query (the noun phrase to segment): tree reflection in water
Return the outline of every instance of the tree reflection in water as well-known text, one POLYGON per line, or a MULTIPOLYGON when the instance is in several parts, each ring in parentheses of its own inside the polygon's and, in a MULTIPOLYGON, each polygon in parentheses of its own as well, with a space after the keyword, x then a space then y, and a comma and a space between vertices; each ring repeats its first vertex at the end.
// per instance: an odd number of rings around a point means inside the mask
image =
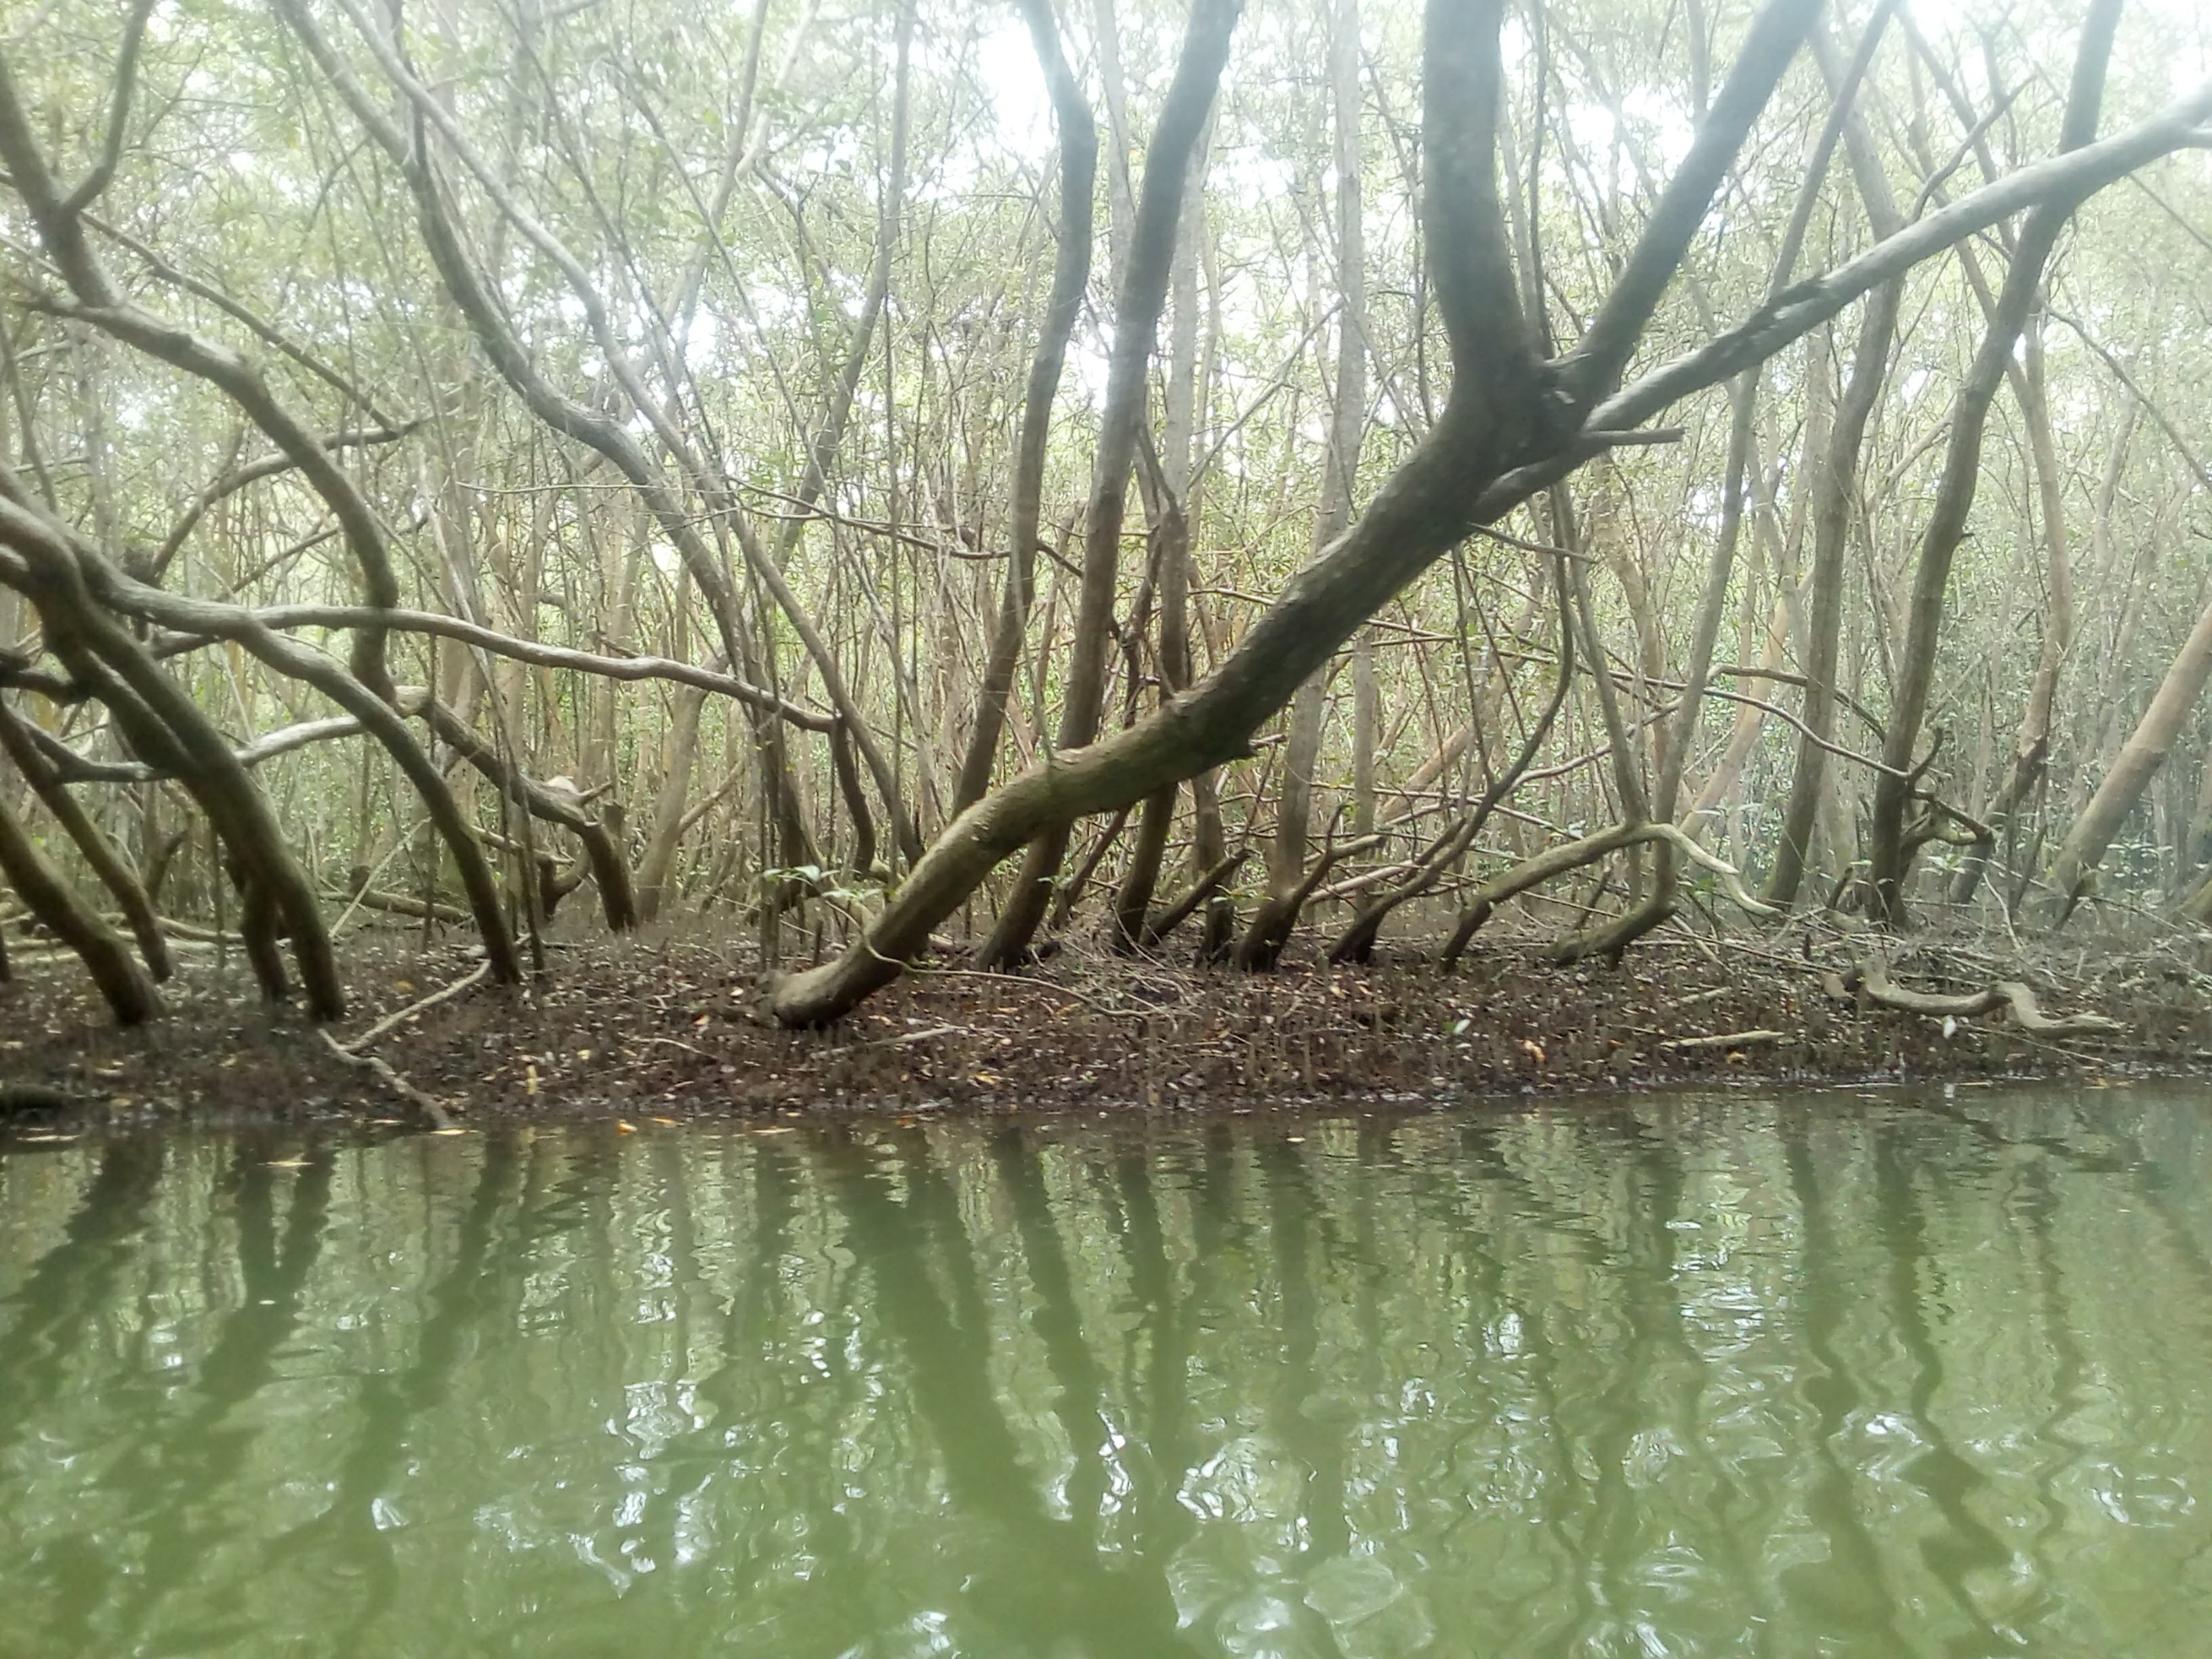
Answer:
POLYGON ((2200 1094, 2145 1090, 1932 1100, 1654 1101, 1469 1115, 1122 1126, 1062 1122, 544 1129, 362 1144, 278 1134, 124 1141, 0 1158, 0 1654, 453 1654, 1294 1656, 2112 1652, 2193 1656, 2211 1606, 2212 1158, 2200 1094))

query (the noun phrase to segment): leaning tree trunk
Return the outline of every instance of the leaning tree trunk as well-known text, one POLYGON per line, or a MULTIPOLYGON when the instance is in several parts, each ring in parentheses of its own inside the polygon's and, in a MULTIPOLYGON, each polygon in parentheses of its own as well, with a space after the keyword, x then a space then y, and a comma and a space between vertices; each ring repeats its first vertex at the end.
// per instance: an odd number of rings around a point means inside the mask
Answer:
MULTIPOLYGON (((251 361, 143 310, 112 278, 85 233, 86 211, 107 181, 100 171, 65 193, 38 149, 3 57, 0 57, 0 147, 52 263, 65 275, 79 316, 133 349, 216 387, 271 441, 329 509, 360 571, 368 617, 354 633, 349 674, 256 626, 242 637, 257 655, 316 659, 361 695, 333 694, 387 744, 441 827, 472 892, 493 972, 504 981, 520 977, 483 862, 439 774, 417 750, 396 715, 382 613, 397 609, 400 592, 384 528, 362 491, 319 440, 279 400, 251 361)), ((62 608, 76 638, 131 687, 189 760, 184 775, 228 840, 243 893, 242 923, 246 948, 265 992, 278 997, 287 991, 274 942, 279 922, 289 932, 315 1017, 334 1019, 344 1006, 329 939, 309 884, 286 848, 264 799, 191 702, 95 606, 116 602, 121 579, 100 555, 76 546, 72 534, 32 514, 25 554, 39 562, 49 603, 62 608), (100 588, 96 601, 83 591, 89 581, 100 588)), ((118 70, 118 132, 127 106, 137 43, 134 35, 118 70)), ((328 677, 309 675, 329 693, 328 677)))
POLYGON ((79 957, 120 1024, 137 1024, 158 1015, 161 1006, 152 982, 116 933, 71 890, 61 873, 40 849, 3 798, 0 798, 0 872, 33 914, 79 957))
POLYGON ((149 973, 157 981, 172 977, 173 963, 167 941, 145 884, 71 794, 46 757, 40 754, 25 726, 14 711, 0 706, 0 752, 5 752, 58 824, 70 838, 90 870, 114 899, 136 941, 149 973))
POLYGON ((46 644, 74 676, 92 686, 137 751, 179 775, 223 840, 243 894, 241 932, 264 993, 278 999, 289 992, 275 946, 279 926, 289 931, 313 1016, 335 1019, 344 1012, 344 997, 329 934, 312 887, 285 842, 273 811, 228 744, 191 701, 88 589, 88 575, 99 568, 96 556, 78 545, 70 532, 30 504, 11 472, 0 465, 0 545, 14 550, 26 568, 13 581, 39 611, 46 644))
MULTIPOLYGON (((1088 812, 1114 810, 1176 780, 1249 751, 1249 735, 1377 609, 1478 524, 1494 521, 1609 441, 1582 435, 1620 431, 1613 422, 1644 419, 1674 397, 1747 367, 1741 345, 1701 354, 1697 368, 1661 371, 1626 392, 1613 390, 1710 203, 1818 10, 1812 0, 1772 0, 1755 21, 1735 66, 1613 291, 1571 356, 1543 363, 1521 307, 1494 173, 1504 76, 1498 41, 1503 7, 1466 0, 1431 0, 1424 27, 1425 224, 1433 289, 1455 373, 1436 423, 1344 535, 1294 579, 1219 667, 1189 695, 1124 732, 1024 773, 954 820, 856 943, 832 963, 774 983, 769 1006, 782 1023, 810 1025, 837 1018, 892 977, 1003 857, 1036 836, 1088 812)), ((1866 287, 1891 275, 1878 258, 1805 294, 1818 299, 1759 336, 1766 353, 1801 335, 1866 287)), ((1949 234, 1968 210, 1923 235, 1949 234)), ((1907 243, 1887 250, 1886 258, 1908 258, 1907 243)))
POLYGON ((1424 242, 1454 374, 1438 418, 1346 534, 1292 580, 1214 672, 1186 697, 1119 733, 1025 771, 954 819, 857 940, 830 963, 769 983, 767 1012, 787 1025, 835 1021, 891 979, 1010 853, 1079 816, 1124 807, 1167 783, 1248 753, 1252 733, 1382 605, 1478 526, 1492 523, 1598 453, 1648 439, 1638 428, 1680 398, 1733 377, 1802 337, 1858 298, 1958 242, 2038 202, 2100 186, 2190 143, 2212 106, 2212 85, 2193 90, 2146 122, 2092 147, 2007 174, 1935 211, 1821 276, 1801 282, 1742 324, 1623 386, 1624 372, 1714 198, 1818 12, 1814 0, 1770 0, 1753 21, 1727 81, 1577 346, 1561 358, 1541 361, 1520 307, 1494 169, 1503 75, 1496 0, 1428 0, 1423 34, 1424 242))
POLYGON ((2212 676, 2212 601, 2209 601, 2115 762, 2075 822, 2051 865, 2047 882, 2056 925, 2069 916, 2116 832, 2163 765, 2177 737, 2212 676))

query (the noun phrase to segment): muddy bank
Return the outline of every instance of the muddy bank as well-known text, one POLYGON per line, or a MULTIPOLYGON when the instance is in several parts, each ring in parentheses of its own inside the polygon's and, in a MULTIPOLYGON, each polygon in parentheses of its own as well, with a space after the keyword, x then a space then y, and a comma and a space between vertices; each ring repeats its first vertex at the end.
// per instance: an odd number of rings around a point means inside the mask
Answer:
MULTIPOLYGON (((944 963, 908 976, 837 1029, 793 1034, 752 1017, 758 967, 741 946, 673 934, 553 948, 547 977, 516 993, 476 985, 392 1026, 365 1048, 460 1124, 520 1115, 672 1117, 823 1108, 1164 1109, 1389 1097, 1435 1100, 1698 1084, 1802 1084, 2124 1076, 2212 1072, 2212 974, 2195 945, 2116 955, 2079 945, 2027 959, 1973 940, 1920 940, 1892 954, 1894 982, 1921 991, 1978 991, 2003 978, 2027 981, 2048 1015, 2102 1015, 2115 1030, 2054 1036, 2022 1030, 2002 1010, 1971 1018, 1938 1018, 1869 1005, 1863 993, 1838 996, 1833 974, 1853 960, 1849 944, 1666 938, 1636 950, 1620 967, 1547 968, 1524 945, 1503 940, 1447 976, 1417 963, 1342 970, 1296 959, 1265 977, 1063 955, 1021 976, 984 975, 944 963)), ((209 951, 191 951, 163 1021, 134 1032, 111 1027, 72 963, 17 950, 15 981, 0 987, 0 1085, 16 1126, 335 1117, 420 1121, 424 1111, 380 1077, 343 1058, 298 1014, 259 1004, 234 961, 224 972, 209 951)), ((346 1042, 472 970, 464 953, 390 942, 349 949, 355 1012, 333 1034, 346 1042)))

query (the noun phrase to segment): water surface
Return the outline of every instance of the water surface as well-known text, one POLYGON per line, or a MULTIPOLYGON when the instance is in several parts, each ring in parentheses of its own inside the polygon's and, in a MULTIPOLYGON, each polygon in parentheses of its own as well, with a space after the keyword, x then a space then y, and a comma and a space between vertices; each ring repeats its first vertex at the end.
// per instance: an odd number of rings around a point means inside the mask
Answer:
POLYGON ((868 1122, 538 1129, 366 1142, 285 1133, 85 1141, 0 1156, 0 1655, 451 1656, 1297 1656, 2005 1655, 2202 1656, 2212 1614, 2212 1092, 2152 1090, 1665 1099, 1427 1116, 1151 1123, 868 1122))

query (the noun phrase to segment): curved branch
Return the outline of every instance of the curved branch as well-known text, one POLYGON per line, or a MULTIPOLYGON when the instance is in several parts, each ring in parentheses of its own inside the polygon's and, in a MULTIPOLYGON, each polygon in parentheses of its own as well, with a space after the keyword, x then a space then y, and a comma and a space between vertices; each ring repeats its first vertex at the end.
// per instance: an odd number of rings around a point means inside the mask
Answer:
POLYGON ((233 831, 234 850, 256 882, 268 884, 272 899, 282 903, 319 1018, 337 1018, 344 1009, 328 935, 311 889, 287 848, 273 817, 240 759, 143 648, 111 622, 94 603, 165 626, 229 639, 280 672, 317 687, 378 738, 414 787, 456 860, 495 975, 510 983, 521 973, 489 866, 442 775, 405 726, 390 694, 375 692, 328 657, 277 633, 246 609, 176 595, 128 577, 104 556, 9 494, 0 494, 0 535, 44 569, 51 601, 65 605, 72 623, 97 641, 100 653, 169 725, 193 775, 219 783, 233 831))
POLYGON ((1676 825, 1659 821, 1634 824, 1620 824, 1549 849, 1518 865, 1477 889, 1445 948, 1441 960, 1447 968, 1455 963, 1472 937, 1504 902, 1631 845, 1658 842, 1715 875, 1729 898, 1748 915, 1771 918, 1781 913, 1752 896, 1741 884, 1741 872, 1700 846, 1676 825))
MULTIPOLYGON (((280 631, 300 628, 364 627, 373 617, 379 625, 398 632, 417 633, 453 639, 513 659, 622 681, 663 680, 719 694, 810 731, 828 733, 838 728, 836 716, 795 705, 735 678, 703 666, 652 656, 616 657, 595 654, 520 638, 438 612, 404 610, 375 611, 369 607, 301 605, 264 608, 248 612, 260 624, 280 631)), ((186 635, 159 640, 155 653, 164 656, 204 644, 204 635, 186 635)))
MULTIPOLYGON (((53 769, 58 783, 143 784, 175 779, 179 774, 170 767, 143 761, 96 761, 83 756, 50 735, 29 727, 30 738, 53 769)), ((239 764, 249 769, 271 759, 323 742, 360 734, 364 728, 357 719, 345 715, 301 722, 273 730, 238 746, 233 752, 239 764)), ((402 712, 410 712, 410 700, 419 705, 422 691, 402 687, 398 702, 402 712)))
POLYGON ((0 873, 33 913, 81 958, 119 1023, 134 1025, 161 1013, 161 1002, 152 982, 107 923, 72 890, 3 800, 0 798, 0 873))
MULTIPOLYGON (((157 580, 164 573, 210 508, 253 483, 297 468, 298 462, 291 456, 282 453, 233 469, 208 484, 179 518, 150 560, 150 568, 157 580)), ((422 422, 415 420, 397 427, 385 426, 369 431, 331 433, 317 439, 319 445, 325 451, 350 447, 370 447, 400 441, 417 429, 422 422)))
POLYGON ((94 577, 124 580, 107 562, 28 500, 11 472, 0 465, 0 539, 12 550, 20 571, 8 576, 38 607, 48 648, 109 708, 135 749, 175 769, 227 847, 245 900, 240 928, 257 979, 268 997, 280 999, 289 992, 276 943, 280 922, 288 928, 314 1018, 336 1018, 344 1012, 344 996, 329 934, 312 887, 285 841, 270 805, 183 687, 168 677, 90 590, 94 577))

